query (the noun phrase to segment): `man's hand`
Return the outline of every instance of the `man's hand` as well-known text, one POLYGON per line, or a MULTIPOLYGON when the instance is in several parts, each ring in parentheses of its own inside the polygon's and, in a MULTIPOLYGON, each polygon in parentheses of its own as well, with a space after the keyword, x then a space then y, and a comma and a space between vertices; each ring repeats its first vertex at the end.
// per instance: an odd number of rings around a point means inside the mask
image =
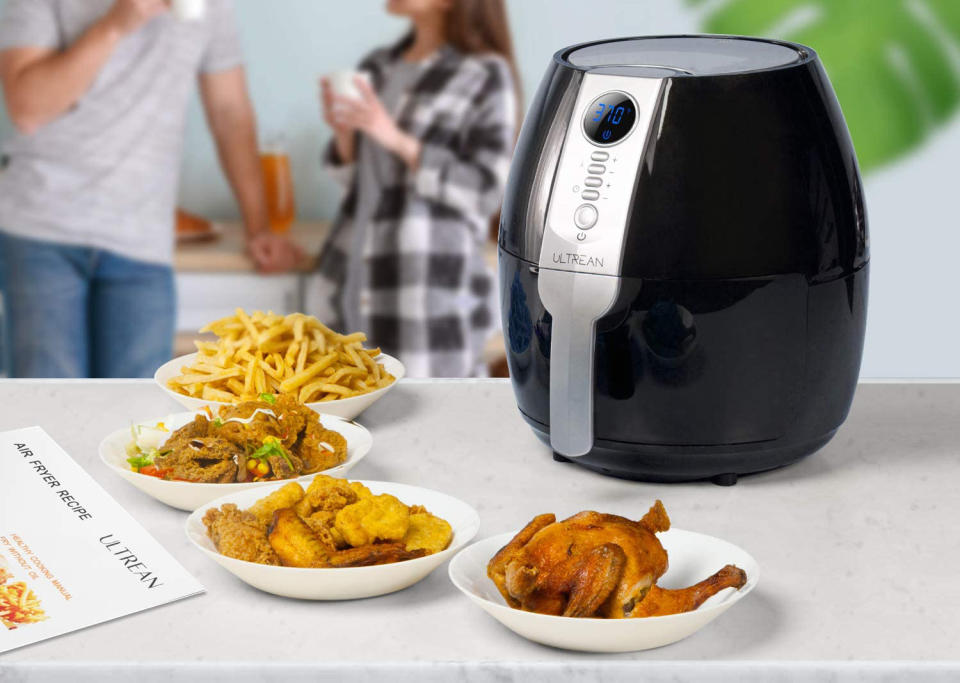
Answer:
POLYGON ((122 35, 126 35, 135 31, 155 17, 169 10, 169 4, 164 0, 116 0, 104 19, 110 25, 122 35))
POLYGON ((282 235, 261 230, 248 238, 248 250, 255 263, 258 270, 262 273, 275 273, 288 271, 294 268, 303 260, 304 256, 301 248, 286 237, 282 235))

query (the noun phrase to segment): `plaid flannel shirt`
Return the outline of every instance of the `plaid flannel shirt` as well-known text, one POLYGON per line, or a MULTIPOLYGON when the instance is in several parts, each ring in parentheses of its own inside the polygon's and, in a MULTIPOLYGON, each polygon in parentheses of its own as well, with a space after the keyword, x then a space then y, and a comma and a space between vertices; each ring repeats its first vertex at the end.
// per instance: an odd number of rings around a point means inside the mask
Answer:
MULTIPOLYGON (((358 277, 360 327, 374 344, 405 362, 408 376, 469 376, 482 372, 480 361, 484 344, 498 325, 494 278, 482 257, 491 219, 499 209, 513 148, 516 104, 511 73, 504 59, 494 55, 465 55, 447 46, 430 58, 412 89, 399 103, 398 126, 422 142, 419 166, 413 172, 397 157, 388 177, 380 177, 383 185, 363 247, 362 273, 348 274, 348 253, 352 245, 357 196, 355 164, 342 164, 331 142, 325 154, 326 168, 347 187, 339 214, 319 260, 318 268, 324 282, 319 314, 343 327, 342 292, 347 277, 358 277)), ((385 69, 402 54, 402 44, 372 53, 358 67, 370 74, 375 89, 381 88, 385 69)))

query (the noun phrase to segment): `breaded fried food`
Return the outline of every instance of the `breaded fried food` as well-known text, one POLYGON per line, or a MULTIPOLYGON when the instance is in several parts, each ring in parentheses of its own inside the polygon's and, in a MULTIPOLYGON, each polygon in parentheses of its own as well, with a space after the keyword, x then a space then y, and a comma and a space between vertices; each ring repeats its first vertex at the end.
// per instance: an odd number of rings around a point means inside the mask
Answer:
POLYGON ((341 509, 336 515, 335 528, 349 545, 356 547, 379 542, 402 541, 409 527, 409 509, 400 500, 390 494, 382 494, 360 500, 341 509))
POLYGON ((337 549, 342 549, 350 547, 339 531, 335 527, 335 520, 338 510, 318 510, 309 516, 303 519, 310 527, 321 539, 324 543, 337 549))
POLYGON ((303 459, 304 473, 312 473, 331 468, 347 460, 348 451, 346 438, 337 432, 324 428, 318 419, 307 420, 303 435, 297 443, 297 449, 303 459))
POLYGON ((421 557, 429 554, 424 550, 407 550, 402 543, 380 543, 338 551, 329 557, 329 567, 356 567, 392 563, 421 557))
POLYGON ((359 500, 358 491, 345 480, 323 475, 317 475, 307 489, 302 499, 296 506, 296 511, 305 520, 318 511, 337 511, 359 500))
POLYGON ((349 547, 346 542, 335 527, 336 511, 318 511, 303 520, 320 539, 327 546, 338 549, 343 549, 349 547))
POLYGON ((267 496, 257 501, 248 511, 254 514, 265 527, 272 522, 275 511, 285 508, 292 508, 303 499, 305 493, 301 485, 296 482, 290 482, 267 496))
POLYGON ((271 547, 275 551, 283 566, 307 568, 327 567, 330 553, 333 549, 325 547, 321 540, 291 507, 275 511, 273 519, 268 529, 267 538, 271 547))
MULTIPOLYGON (((403 543, 406 549, 411 551, 420 549, 425 550, 427 554, 433 554, 446 549, 452 540, 453 534, 451 525, 445 520, 424 511, 410 514, 408 531, 403 538, 403 543)), ((422 509, 421 505, 416 508, 422 509)))
POLYGON ((209 509, 202 518, 209 536, 220 553, 226 556, 246 561, 279 566, 280 561, 277 555, 271 547, 266 538, 264 526, 256 516, 247 511, 240 511, 235 504, 225 504, 219 509, 209 509))
MULTIPOLYGON (((229 483, 236 480, 237 468, 237 458, 243 453, 235 444, 222 438, 205 436, 185 439, 178 448, 155 459, 154 464, 161 469, 170 469, 174 478, 193 482, 210 483, 229 483)), ((182 429, 192 428, 198 424, 196 420, 182 429)))
POLYGON ((373 497, 372 492, 365 485, 358 481, 351 481, 347 483, 351 489, 357 494, 357 498, 360 500, 373 497))

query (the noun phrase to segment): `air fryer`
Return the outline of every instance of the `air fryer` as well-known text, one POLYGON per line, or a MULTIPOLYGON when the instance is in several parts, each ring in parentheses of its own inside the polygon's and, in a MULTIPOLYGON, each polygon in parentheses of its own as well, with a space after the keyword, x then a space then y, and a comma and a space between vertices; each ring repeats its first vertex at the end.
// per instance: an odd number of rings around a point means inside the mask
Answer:
POLYGON ((836 98, 815 51, 800 45, 742 37, 673 36, 620 39, 573 46, 555 54, 524 123, 511 172, 501 218, 499 249, 502 312, 510 371, 519 410, 556 457, 615 476, 660 481, 705 479, 728 484, 741 475, 789 464, 821 448, 836 432, 848 413, 857 382, 865 325, 869 252, 862 189, 854 151, 836 98))

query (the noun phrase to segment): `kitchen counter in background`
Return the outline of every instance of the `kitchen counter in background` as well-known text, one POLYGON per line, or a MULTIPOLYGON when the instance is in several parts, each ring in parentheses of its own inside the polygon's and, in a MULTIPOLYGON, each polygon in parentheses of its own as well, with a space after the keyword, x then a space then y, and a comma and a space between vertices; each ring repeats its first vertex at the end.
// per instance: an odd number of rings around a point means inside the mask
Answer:
POLYGON ((960 560, 960 495, 960 384, 861 384, 848 422, 823 450, 791 467, 743 478, 729 489, 706 483, 656 485, 605 478, 570 465, 556 463, 519 416, 507 381, 406 381, 358 419, 374 434, 373 452, 351 472, 351 478, 397 481, 437 489, 466 500, 480 510, 482 538, 520 527, 536 514, 549 511, 564 515, 591 508, 639 518, 656 497, 662 498, 676 526, 719 536, 742 546, 761 563, 758 589, 702 631, 674 645, 630 655, 586 655, 539 646, 514 635, 468 601, 449 583, 445 565, 415 587, 389 596, 350 602, 304 602, 270 596, 245 585, 191 547, 182 530, 187 514, 162 505, 126 484, 98 461, 97 446, 102 436, 133 421, 165 415, 178 407, 148 381, 6 381, 0 382, 0 430, 40 424, 208 588, 204 595, 0 655, 0 681, 49 681, 67 675, 76 682, 195 680, 202 676, 238 683, 282 676, 284 680, 432 681, 436 680, 615 681, 956 680, 960 677, 960 583, 956 578, 960 560))
MULTIPOLYGON (((318 255, 331 229, 330 221, 296 222, 289 233, 290 237, 302 247, 308 257, 297 272, 266 276, 258 275, 253 262, 247 254, 242 224, 218 220, 217 225, 222 232, 216 241, 178 244, 173 258, 176 275, 178 310, 176 329, 175 356, 190 353, 196 350, 193 344, 198 329, 210 321, 232 314, 238 305, 250 310, 272 310, 278 313, 304 312, 310 314, 319 309, 318 297, 321 291, 320 278, 312 272, 318 255)), ((502 335, 493 335, 484 353, 484 360, 488 365, 496 363, 505 356, 502 335)), ((496 269, 496 244, 489 243, 485 252, 491 268, 496 269)))

